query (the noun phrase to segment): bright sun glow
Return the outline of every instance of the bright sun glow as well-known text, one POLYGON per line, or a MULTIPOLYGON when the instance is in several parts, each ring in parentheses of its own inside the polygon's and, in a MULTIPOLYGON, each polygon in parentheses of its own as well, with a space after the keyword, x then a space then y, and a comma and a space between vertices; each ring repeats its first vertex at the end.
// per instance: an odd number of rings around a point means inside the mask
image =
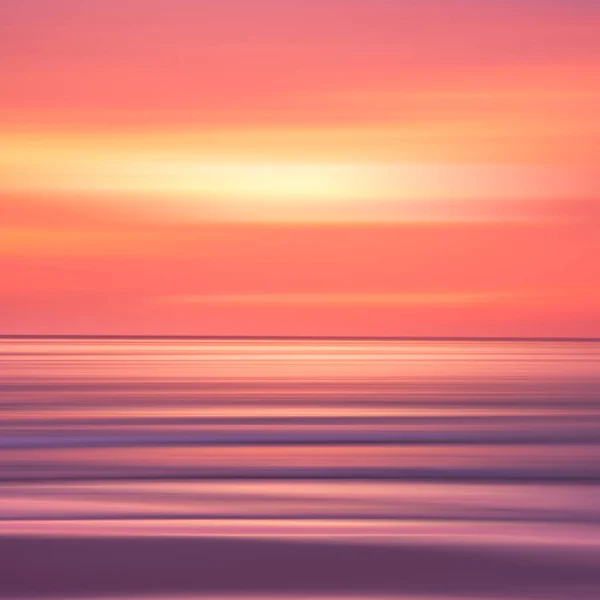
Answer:
MULTIPOLYGON (((253 161, 241 156, 229 161, 204 153, 148 150, 140 141, 137 147, 132 140, 123 148, 118 143, 95 145, 79 140, 25 140, 11 139, 10 150, 0 151, 1 180, 5 189, 17 192, 50 194, 130 207, 134 210, 167 218, 190 220, 298 221, 443 220, 482 218, 500 202, 540 199, 564 186, 563 177, 555 168, 553 173, 540 168, 503 165, 461 165, 426 163, 289 161, 286 156, 253 161)), ((503 208, 505 217, 515 210, 503 208)))
POLYGON ((328 203, 372 196, 378 197, 384 193, 381 183, 374 180, 372 170, 365 172, 365 168, 359 165, 262 163, 220 164, 164 161, 158 164, 124 165, 119 178, 120 184, 130 192, 156 194, 156 192, 172 195, 220 201, 224 203, 279 206, 291 203, 328 203))

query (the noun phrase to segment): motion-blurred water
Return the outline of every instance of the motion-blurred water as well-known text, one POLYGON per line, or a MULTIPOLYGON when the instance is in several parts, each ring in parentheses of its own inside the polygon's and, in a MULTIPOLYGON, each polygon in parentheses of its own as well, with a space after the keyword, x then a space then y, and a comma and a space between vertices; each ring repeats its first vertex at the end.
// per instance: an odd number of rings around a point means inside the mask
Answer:
POLYGON ((303 340, 108 338, 4 338, 0 340, 0 596, 5 597, 279 597, 380 597, 436 599, 519 598, 600 599, 600 342, 553 341, 303 340))

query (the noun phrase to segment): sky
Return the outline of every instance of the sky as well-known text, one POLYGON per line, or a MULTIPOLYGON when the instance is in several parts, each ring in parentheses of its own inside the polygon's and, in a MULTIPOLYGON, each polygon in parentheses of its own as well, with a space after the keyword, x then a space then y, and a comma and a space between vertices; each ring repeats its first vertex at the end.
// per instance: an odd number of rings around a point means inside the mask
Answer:
POLYGON ((592 0, 318 0, 21 0, 0 4, 2 93, 0 97, 0 333, 13 334, 600 337, 600 184, 595 171, 600 152, 600 2, 592 0))

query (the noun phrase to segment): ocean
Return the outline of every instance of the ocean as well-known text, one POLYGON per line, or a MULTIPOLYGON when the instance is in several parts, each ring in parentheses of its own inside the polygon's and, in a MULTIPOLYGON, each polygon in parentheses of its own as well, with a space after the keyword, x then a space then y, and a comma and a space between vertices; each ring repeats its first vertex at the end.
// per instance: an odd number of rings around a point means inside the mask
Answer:
POLYGON ((588 340, 144 338, 90 337, 3 337, 0 346, 0 598, 16 598, 395 598, 405 600, 449 600, 522 599, 599 600, 600 586, 600 342, 588 340))

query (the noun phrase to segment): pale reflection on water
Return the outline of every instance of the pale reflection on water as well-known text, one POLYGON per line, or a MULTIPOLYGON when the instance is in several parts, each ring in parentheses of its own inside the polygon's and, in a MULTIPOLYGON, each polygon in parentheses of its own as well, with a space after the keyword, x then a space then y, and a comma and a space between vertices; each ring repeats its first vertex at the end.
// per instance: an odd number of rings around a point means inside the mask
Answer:
POLYGON ((77 338, 4 338, 0 340, 0 549, 5 567, 0 582, 1 597, 145 597, 162 598, 253 597, 453 599, 500 598, 600 599, 600 343, 569 341, 234 340, 77 338))

